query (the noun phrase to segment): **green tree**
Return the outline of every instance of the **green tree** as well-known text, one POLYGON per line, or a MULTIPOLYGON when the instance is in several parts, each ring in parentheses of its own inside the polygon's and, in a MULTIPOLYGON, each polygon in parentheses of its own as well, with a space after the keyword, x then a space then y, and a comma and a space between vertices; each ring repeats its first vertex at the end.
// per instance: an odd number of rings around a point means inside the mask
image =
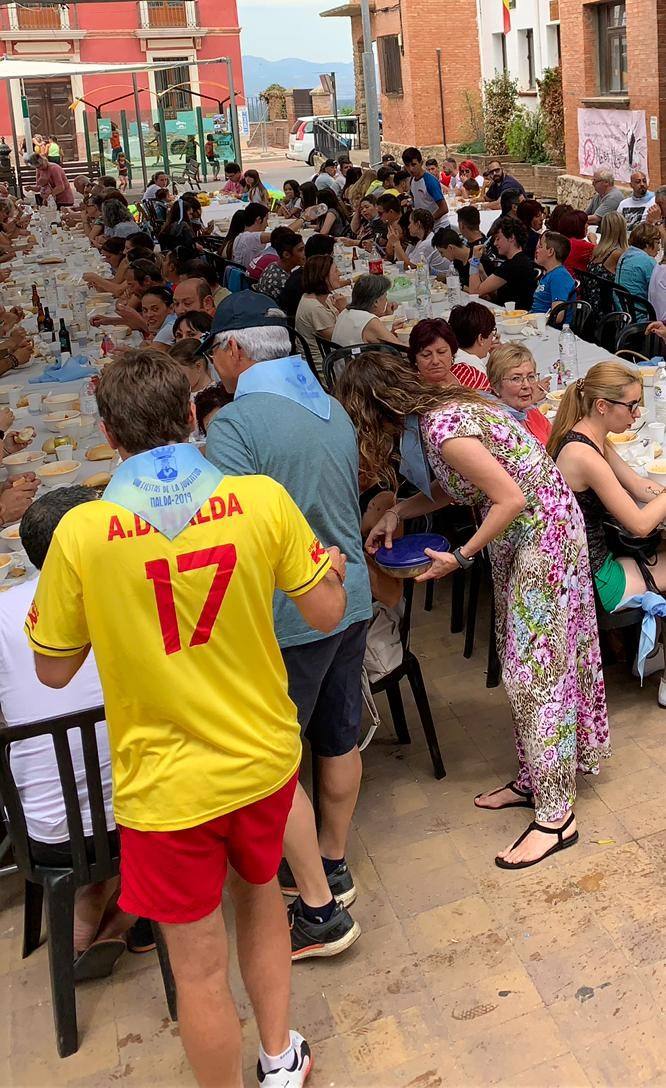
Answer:
POLYGON ((492 155, 499 155, 506 154, 508 150, 506 136, 507 128, 514 116, 517 107, 518 87, 517 80, 512 79, 505 73, 501 73, 489 80, 484 81, 484 91, 483 114, 485 142, 487 152, 492 155))

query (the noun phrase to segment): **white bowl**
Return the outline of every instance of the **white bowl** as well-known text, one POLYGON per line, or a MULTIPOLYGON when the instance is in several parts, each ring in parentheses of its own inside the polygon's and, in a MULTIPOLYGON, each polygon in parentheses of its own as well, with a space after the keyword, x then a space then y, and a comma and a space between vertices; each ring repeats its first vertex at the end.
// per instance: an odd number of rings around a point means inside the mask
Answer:
POLYGON ((549 404, 553 405, 557 409, 559 406, 560 402, 566 391, 566 388, 562 389, 558 389, 551 391, 546 394, 546 398, 549 404))
POLYGON ((80 411, 55 411, 44 415, 44 424, 47 430, 58 435, 67 434, 72 425, 73 421, 77 421, 73 425, 78 426, 78 420, 80 419, 80 411))
POLYGON ((72 485, 77 477, 83 464, 79 461, 56 461, 51 463, 42 465, 36 469, 36 475, 47 489, 54 489, 59 487, 72 485))
POLYGON ((650 480, 659 486, 666 487, 666 458, 661 458, 647 465, 647 474, 650 480))
POLYGON ((5 528, 0 531, 0 537, 7 545, 11 551, 18 551, 22 549, 22 544, 19 533, 19 521, 5 528))
POLYGON ((0 582, 4 581, 10 571, 12 562, 12 557, 10 553, 0 554, 0 582))
POLYGON ((22 475, 26 472, 31 471, 35 471, 37 467, 43 463, 46 455, 40 451, 23 451, 5 456, 2 460, 2 464, 6 469, 9 477, 12 478, 22 475))
POLYGON ((631 431, 626 431, 618 434, 608 433, 608 439, 613 449, 624 459, 635 454, 636 450, 642 446, 643 436, 638 437, 631 431))
POLYGON ((53 413, 67 410, 74 411, 79 409, 79 395, 72 393, 50 393, 42 400, 41 410, 45 413, 53 413))

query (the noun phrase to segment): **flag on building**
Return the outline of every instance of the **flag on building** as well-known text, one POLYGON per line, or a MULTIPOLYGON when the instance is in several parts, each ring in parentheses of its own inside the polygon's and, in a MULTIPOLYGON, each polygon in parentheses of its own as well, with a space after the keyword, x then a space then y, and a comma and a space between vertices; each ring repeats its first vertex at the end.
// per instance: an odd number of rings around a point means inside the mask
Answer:
POLYGON ((504 34, 508 34, 511 29, 510 5, 510 0, 502 0, 503 12, 503 30, 504 34))

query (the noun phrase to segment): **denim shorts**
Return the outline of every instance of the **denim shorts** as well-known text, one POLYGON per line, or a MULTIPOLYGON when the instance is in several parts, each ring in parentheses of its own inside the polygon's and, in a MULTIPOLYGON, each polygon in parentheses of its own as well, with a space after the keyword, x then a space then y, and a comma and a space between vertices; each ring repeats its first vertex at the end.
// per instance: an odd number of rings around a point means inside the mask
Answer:
POLYGON ((299 723, 315 754, 326 757, 340 756, 352 751, 359 741, 362 710, 361 674, 366 645, 367 621, 360 621, 351 625, 343 632, 302 645, 287 647, 282 652, 288 675, 289 695, 297 707, 299 723))

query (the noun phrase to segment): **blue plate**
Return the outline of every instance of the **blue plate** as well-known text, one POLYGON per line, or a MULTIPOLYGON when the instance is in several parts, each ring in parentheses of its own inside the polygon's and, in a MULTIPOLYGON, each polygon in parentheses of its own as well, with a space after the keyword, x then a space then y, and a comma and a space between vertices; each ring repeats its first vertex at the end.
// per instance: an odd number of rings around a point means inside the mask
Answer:
POLYGON ((431 563, 431 559, 425 553, 423 549, 427 548, 438 551, 450 551, 450 545, 447 539, 439 534, 427 533, 407 535, 394 541, 391 550, 384 547, 379 548, 374 557, 377 563, 383 568, 397 572, 403 569, 431 563))

